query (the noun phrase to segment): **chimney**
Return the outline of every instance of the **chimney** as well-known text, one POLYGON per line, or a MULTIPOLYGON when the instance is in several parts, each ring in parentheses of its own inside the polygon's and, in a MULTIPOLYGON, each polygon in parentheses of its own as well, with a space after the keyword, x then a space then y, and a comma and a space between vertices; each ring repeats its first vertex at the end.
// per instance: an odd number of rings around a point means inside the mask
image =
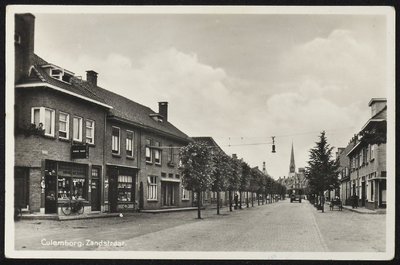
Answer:
POLYGON ((166 122, 167 120, 168 122, 168 102, 159 102, 159 114, 163 116, 166 122))
POLYGON ((237 159, 237 154, 232 154, 232 158, 237 159))
POLYGON ((372 98, 369 103, 368 105, 371 107, 371 117, 375 116, 378 113, 386 106, 387 102, 386 98, 372 98))
POLYGON ((97 77, 98 73, 92 70, 88 70, 87 72, 86 70, 87 76, 87 78, 86 78, 88 82, 92 83, 92 85, 97 86, 97 77))
POLYGON ((14 37, 15 55, 15 82, 18 82, 22 75, 27 75, 30 67, 34 61, 34 42, 35 16, 29 13, 24 14, 15 14, 15 33, 14 37))

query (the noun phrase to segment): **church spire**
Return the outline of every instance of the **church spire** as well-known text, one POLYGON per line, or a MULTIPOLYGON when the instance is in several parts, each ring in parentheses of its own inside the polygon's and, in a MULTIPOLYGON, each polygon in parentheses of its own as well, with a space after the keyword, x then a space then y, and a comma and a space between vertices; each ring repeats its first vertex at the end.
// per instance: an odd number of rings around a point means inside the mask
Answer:
POLYGON ((290 167, 289 174, 291 173, 295 173, 295 165, 294 154, 293 141, 292 143, 291 156, 290 163, 290 167))

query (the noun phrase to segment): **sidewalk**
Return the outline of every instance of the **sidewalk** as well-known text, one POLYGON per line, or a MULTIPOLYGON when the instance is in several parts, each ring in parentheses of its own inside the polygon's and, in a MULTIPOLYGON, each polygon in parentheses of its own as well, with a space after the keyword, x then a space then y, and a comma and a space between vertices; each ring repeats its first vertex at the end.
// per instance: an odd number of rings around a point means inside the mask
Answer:
MULTIPOLYGON (((343 209, 346 210, 354 212, 361 214, 386 214, 386 209, 380 209, 374 210, 368 209, 364 207, 360 207, 354 208, 351 206, 342 205, 343 209)), ((329 202, 325 202, 325 208, 328 208, 329 210, 329 202)))
MULTIPOLYGON (((48 214, 44 214, 36 212, 31 213, 27 213, 23 212, 22 216, 22 220, 54 220, 63 221, 72 220, 89 219, 100 218, 119 217, 120 214, 125 215, 132 215, 139 212, 133 212, 111 213, 84 213, 80 215, 75 214, 67 216, 66 215, 48 214)), ((197 207, 186 207, 184 208, 170 208, 166 209, 148 210, 141 210, 140 213, 162 213, 167 212, 188 211, 197 210, 197 207)), ((204 210, 204 207, 201 207, 201 210, 204 210)))

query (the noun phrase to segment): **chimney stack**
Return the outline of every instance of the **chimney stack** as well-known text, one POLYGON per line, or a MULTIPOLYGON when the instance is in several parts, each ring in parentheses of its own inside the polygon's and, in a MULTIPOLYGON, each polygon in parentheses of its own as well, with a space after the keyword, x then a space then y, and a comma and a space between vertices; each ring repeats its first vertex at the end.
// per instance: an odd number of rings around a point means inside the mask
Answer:
POLYGON ((168 122, 168 102, 159 102, 159 114, 163 116, 166 122, 167 120, 168 122))
POLYGON ((35 16, 29 13, 23 14, 15 14, 15 33, 14 37, 15 55, 15 82, 18 82, 22 75, 28 75, 29 69, 33 63, 34 59, 34 54, 35 20, 35 16))
POLYGON ((237 159, 237 154, 232 154, 232 158, 237 159))
POLYGON ((86 70, 87 76, 87 81, 91 83, 93 84, 91 85, 97 86, 97 77, 98 73, 92 70, 88 70, 87 72, 86 70))

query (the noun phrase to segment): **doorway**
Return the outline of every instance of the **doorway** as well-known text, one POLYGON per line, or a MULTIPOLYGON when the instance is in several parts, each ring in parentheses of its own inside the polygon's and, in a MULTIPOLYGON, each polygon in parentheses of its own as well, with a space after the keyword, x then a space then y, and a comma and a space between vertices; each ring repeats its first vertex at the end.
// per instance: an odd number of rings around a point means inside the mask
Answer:
POLYGON ((29 168, 15 168, 14 179, 14 202, 15 206, 18 206, 22 208, 26 208, 29 204, 29 168))
POLYGON ((362 207, 365 207, 366 193, 366 189, 365 182, 366 181, 362 182, 362 203, 361 201, 362 207))
POLYGON ((57 182, 57 177, 48 175, 46 176, 45 177, 45 214, 52 214, 57 213, 57 198, 56 194, 57 182))
POLYGON ((99 194, 100 196, 99 187, 99 179, 92 179, 91 182, 91 210, 94 211, 100 211, 100 203, 99 194))

